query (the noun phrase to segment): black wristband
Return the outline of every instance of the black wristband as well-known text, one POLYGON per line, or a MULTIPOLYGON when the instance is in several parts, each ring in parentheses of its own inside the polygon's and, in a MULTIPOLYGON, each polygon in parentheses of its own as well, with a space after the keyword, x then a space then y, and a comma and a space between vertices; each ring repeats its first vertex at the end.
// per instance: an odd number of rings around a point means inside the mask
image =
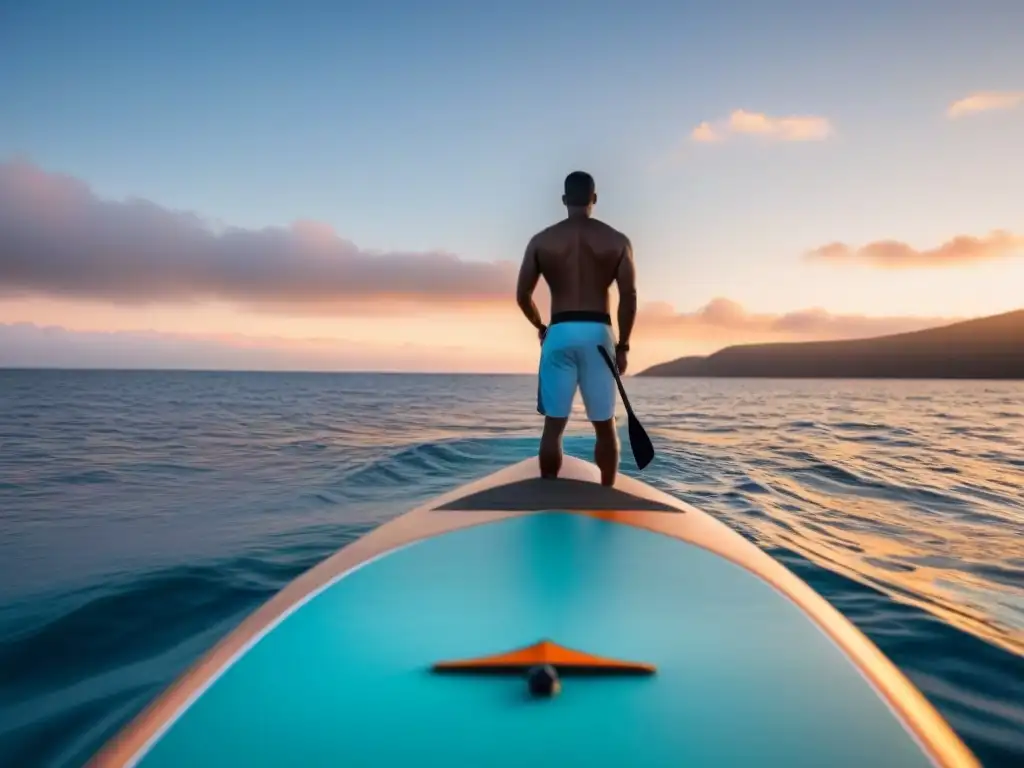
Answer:
POLYGON ((630 348, 629 342, 621 342, 616 344, 616 351, 628 352, 630 348))

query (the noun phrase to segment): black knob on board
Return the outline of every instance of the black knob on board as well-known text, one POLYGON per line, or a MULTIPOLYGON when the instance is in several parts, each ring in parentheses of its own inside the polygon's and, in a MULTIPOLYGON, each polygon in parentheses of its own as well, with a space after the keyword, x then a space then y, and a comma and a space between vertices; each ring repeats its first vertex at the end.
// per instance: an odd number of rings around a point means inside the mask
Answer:
POLYGON ((532 667, 527 674, 527 680, 530 692, 532 695, 540 697, 549 697, 559 694, 561 687, 559 677, 556 670, 549 664, 532 667))

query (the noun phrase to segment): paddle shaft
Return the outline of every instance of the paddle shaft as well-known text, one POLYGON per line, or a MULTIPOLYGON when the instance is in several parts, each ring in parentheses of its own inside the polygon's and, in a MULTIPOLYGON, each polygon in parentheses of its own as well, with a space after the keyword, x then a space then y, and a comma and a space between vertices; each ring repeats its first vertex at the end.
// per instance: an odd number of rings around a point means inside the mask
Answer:
POLYGON ((611 358, 607 350, 602 346, 597 346, 602 356, 609 368, 614 378, 621 398, 629 418, 635 418, 635 416, 620 377, 616 364, 611 358))
POLYGON ((617 366, 604 346, 598 345, 599 352, 606 363, 615 380, 621 398, 627 413, 628 431, 632 450, 639 469, 646 467, 654 457, 654 449, 649 437, 637 418, 631 406, 620 376, 617 366))

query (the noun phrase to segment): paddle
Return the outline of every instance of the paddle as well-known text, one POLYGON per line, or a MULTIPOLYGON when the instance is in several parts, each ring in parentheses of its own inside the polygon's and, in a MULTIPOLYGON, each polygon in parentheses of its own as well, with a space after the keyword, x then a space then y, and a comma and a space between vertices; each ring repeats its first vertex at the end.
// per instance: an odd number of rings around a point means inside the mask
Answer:
POLYGON ((605 361, 615 379, 619 392, 627 413, 628 431, 631 449, 638 469, 642 470, 653 460, 655 453, 651 440, 635 415, 629 401, 616 366, 604 346, 598 345, 599 352, 605 361))

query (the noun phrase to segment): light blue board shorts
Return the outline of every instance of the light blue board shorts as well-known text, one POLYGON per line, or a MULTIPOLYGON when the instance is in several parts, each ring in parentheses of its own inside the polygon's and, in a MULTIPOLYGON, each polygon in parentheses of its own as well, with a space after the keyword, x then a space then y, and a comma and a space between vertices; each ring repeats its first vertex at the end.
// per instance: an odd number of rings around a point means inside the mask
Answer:
POLYGON ((575 320, 563 320, 557 315, 553 317, 542 346, 538 377, 538 413, 555 418, 569 418, 577 389, 581 393, 588 421, 605 421, 614 418, 617 388, 613 375, 597 347, 602 346, 608 351, 611 360, 615 359, 613 336, 609 317, 600 313, 571 313, 571 316, 591 316, 595 319, 575 320))

